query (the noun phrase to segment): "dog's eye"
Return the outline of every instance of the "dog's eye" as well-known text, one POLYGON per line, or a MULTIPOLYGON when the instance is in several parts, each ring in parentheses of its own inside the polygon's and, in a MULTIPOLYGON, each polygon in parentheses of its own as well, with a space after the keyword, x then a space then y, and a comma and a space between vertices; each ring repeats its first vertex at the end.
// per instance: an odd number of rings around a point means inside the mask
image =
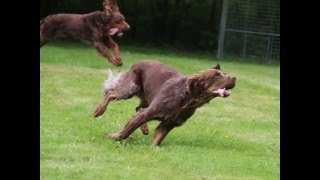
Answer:
POLYGON ((220 76, 220 73, 216 73, 215 75, 216 77, 220 76))

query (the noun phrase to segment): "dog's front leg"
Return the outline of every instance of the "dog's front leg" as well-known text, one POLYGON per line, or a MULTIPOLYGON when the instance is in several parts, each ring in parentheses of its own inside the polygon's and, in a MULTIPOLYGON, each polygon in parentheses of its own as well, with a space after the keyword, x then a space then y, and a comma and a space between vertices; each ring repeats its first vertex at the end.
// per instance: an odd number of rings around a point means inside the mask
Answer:
POLYGON ((122 62, 122 56, 121 58, 119 48, 117 44, 117 43, 114 42, 111 37, 109 37, 107 42, 106 43, 107 47, 112 49, 112 50, 117 61, 122 62))
POLYGON ((137 128, 146 123, 153 118, 149 115, 148 110, 149 109, 144 109, 139 111, 138 111, 134 117, 126 124, 123 130, 118 133, 115 133, 107 135, 108 138, 111 138, 117 140, 125 139, 137 129, 137 128))
POLYGON ((106 57, 110 63, 111 62, 113 65, 117 66, 121 66, 122 64, 122 62, 117 61, 112 55, 109 51, 108 49, 103 42, 94 42, 94 45, 98 53, 104 57, 106 57))
POLYGON ((167 124, 163 122, 161 122, 156 129, 156 131, 154 135, 154 139, 152 145, 155 146, 159 146, 162 141, 165 137, 174 127, 173 125, 167 124))

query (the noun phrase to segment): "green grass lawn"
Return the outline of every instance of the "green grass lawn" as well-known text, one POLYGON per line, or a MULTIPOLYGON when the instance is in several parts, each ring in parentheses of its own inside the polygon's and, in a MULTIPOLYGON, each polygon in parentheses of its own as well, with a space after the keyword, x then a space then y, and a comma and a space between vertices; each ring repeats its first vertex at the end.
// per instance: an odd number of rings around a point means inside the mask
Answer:
POLYGON ((120 67, 115 67, 97 54, 91 44, 56 42, 47 45, 40 49, 40 111, 40 176, 41 180, 50 179, 152 179, 267 179, 280 179, 280 67, 233 61, 218 61, 214 58, 206 55, 177 52, 166 50, 140 48, 132 46, 120 46, 121 53, 124 65, 120 67), (172 130, 157 149, 151 146, 154 130, 159 122, 153 121, 149 123, 150 132, 148 136, 143 135, 139 129, 126 140, 119 142, 105 138, 106 133, 119 132, 134 113, 139 101, 136 97, 125 101, 111 102, 106 113, 95 120, 92 116, 93 111, 103 98, 102 89, 103 82, 107 78, 105 70, 110 69, 117 73, 127 71, 133 64, 145 59, 159 60, 172 66, 184 74, 189 75, 208 68, 220 63, 221 67, 226 73, 237 77, 237 85, 228 98, 217 98, 197 110, 195 114, 182 126, 172 130))

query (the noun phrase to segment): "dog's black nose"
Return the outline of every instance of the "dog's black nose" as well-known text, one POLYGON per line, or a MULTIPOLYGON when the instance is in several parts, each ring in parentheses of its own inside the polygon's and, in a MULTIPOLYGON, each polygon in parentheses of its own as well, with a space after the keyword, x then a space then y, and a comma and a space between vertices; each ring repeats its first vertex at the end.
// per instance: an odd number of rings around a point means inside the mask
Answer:
POLYGON ((235 81, 236 81, 236 77, 232 77, 232 80, 235 81))

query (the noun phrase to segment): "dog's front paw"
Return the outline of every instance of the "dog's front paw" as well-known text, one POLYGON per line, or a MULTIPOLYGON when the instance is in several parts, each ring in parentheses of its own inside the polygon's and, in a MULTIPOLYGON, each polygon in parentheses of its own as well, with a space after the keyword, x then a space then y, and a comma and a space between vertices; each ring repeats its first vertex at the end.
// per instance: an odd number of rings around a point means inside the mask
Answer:
POLYGON ((122 57, 118 56, 120 57, 116 57, 116 60, 120 62, 122 62, 122 57))
POLYGON ((106 107, 104 106, 98 105, 100 106, 97 106, 93 113, 93 115, 95 118, 100 116, 106 111, 106 107))
POLYGON ((116 61, 112 63, 113 65, 119 67, 123 65, 124 64, 120 61, 116 61))

